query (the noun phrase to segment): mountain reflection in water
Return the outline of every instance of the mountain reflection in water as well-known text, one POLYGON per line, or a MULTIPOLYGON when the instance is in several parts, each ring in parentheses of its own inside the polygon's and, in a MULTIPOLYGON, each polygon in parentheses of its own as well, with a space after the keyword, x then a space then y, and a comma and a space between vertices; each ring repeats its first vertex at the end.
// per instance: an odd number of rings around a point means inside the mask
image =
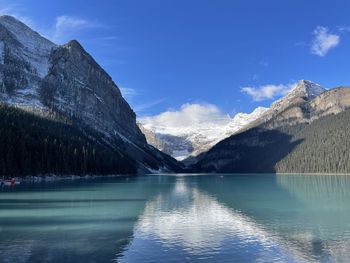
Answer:
POLYGON ((0 192, 0 262, 75 262, 171 262, 348 262, 350 258, 350 225, 347 220, 350 216, 350 176, 345 176, 240 174, 228 175, 154 175, 131 178, 102 179, 72 182, 60 182, 30 185, 24 184, 14 188, 7 188, 0 192))

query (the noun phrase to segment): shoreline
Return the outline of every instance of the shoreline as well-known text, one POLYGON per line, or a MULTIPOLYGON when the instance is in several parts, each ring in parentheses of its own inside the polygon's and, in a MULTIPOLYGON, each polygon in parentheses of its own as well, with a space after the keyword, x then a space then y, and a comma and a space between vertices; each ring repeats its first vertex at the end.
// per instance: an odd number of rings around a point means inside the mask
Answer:
MULTIPOLYGON (((109 178, 126 177, 139 176, 139 174, 135 175, 129 174, 126 175, 122 174, 100 175, 59 175, 49 174, 47 175, 31 176, 17 177, 19 176, 9 177, 0 177, 0 186, 14 186, 18 185, 22 183, 41 183, 45 182, 46 183, 51 182, 66 181, 87 180, 101 178, 109 178), (9 181, 15 181, 12 185, 4 183, 9 181)), ((211 176, 220 175, 224 176, 227 175, 276 175, 289 176, 287 175, 294 176, 350 176, 350 173, 179 173, 182 175, 189 175, 187 176, 196 175, 213 175, 211 176)), ((174 175, 174 173, 162 173, 160 174, 165 176, 169 175, 174 175)), ((160 175, 159 173, 151 174, 152 175, 160 175)))
POLYGON ((87 180, 101 178, 109 178, 124 177, 122 176, 129 177, 134 175, 111 174, 113 175, 86 175, 82 176, 78 175, 55 175, 51 174, 53 175, 32 176, 18 177, 7 177, 7 179, 1 178, 0 181, 0 185, 5 186, 14 186, 18 185, 22 183, 34 183, 51 182, 66 181, 87 180), (10 180, 14 180, 16 183, 12 185, 6 185, 5 182, 10 180))

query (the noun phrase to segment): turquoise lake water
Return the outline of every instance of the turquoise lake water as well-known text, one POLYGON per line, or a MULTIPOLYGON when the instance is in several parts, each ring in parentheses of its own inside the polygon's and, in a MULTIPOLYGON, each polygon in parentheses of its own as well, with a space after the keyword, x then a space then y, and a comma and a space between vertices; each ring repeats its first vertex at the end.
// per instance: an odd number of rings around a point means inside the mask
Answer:
POLYGON ((0 191, 0 262, 126 262, 319 262, 350 262, 350 176, 254 175, 154 175, 131 178, 98 179, 36 184, 25 184, 12 188, 5 188, 0 191))

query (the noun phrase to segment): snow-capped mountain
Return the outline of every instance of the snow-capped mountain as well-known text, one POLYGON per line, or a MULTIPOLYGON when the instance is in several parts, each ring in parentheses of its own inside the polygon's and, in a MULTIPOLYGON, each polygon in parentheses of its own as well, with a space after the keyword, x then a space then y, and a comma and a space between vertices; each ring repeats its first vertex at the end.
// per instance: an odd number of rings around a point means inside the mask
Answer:
POLYGON ((251 113, 237 113, 234 117, 226 116, 210 122, 206 122, 192 123, 186 127, 165 127, 161 125, 155 125, 149 122, 147 118, 139 120, 148 142, 155 147, 171 155, 178 160, 183 160, 191 156, 196 156, 201 153, 206 151, 223 139, 230 136, 243 128, 250 123, 258 119, 268 108, 259 107, 251 113))
MULTIPOLYGON (((260 125, 274 119, 273 125, 277 126, 286 121, 286 120, 290 121, 292 115, 297 118, 302 117, 303 114, 299 107, 306 102, 310 101, 326 91, 326 89, 322 87, 318 84, 308 80, 300 80, 285 96, 278 100, 272 103, 269 109, 262 114, 259 119, 255 122, 251 123, 251 126, 255 126, 260 125)), ((293 122, 289 123, 293 125, 293 122)))
POLYGON ((287 95, 271 104, 271 109, 275 112, 280 112, 294 104, 299 103, 303 100, 303 101, 310 100, 314 98, 322 93, 327 90, 320 86, 320 85, 308 80, 300 80, 296 85, 287 95))
POLYGON ((318 84, 307 80, 301 80, 291 89, 289 93, 282 98, 272 103, 270 108, 258 107, 251 113, 239 113, 232 117, 227 116, 210 123, 206 122, 198 123, 192 123, 186 127, 166 127, 149 122, 147 117, 141 120, 141 125, 148 142, 155 147, 173 156, 178 160, 183 160, 191 156, 196 156, 208 150, 222 140, 238 132, 261 124, 270 120, 280 113, 293 106, 311 100, 322 93, 326 90, 318 84))
POLYGON ((102 140, 112 146, 117 148, 126 155, 137 162, 142 170, 177 167, 176 161, 160 152, 153 147, 147 144, 145 137, 136 124, 136 115, 122 95, 118 87, 112 79, 84 49, 75 39, 64 45, 57 45, 48 40, 12 16, 0 16, 0 103, 11 105, 45 116, 62 115, 70 119, 86 133, 91 129, 99 134, 97 140, 102 140))

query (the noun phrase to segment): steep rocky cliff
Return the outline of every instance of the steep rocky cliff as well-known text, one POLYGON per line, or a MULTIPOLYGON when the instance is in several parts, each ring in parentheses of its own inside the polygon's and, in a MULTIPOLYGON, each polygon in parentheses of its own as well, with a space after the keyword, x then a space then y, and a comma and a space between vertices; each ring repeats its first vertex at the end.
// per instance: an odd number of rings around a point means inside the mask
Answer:
POLYGON ((73 40, 64 45, 58 46, 41 36, 21 22, 10 16, 0 16, 0 102, 6 104, 21 108, 34 113, 53 118, 58 115, 63 116, 68 119, 83 132, 87 133, 92 129, 96 142, 107 142, 136 161, 141 171, 154 170, 176 170, 180 167, 175 160, 148 145, 144 136, 136 124, 136 115, 122 96, 119 89, 112 79, 84 49, 77 41, 73 40))

